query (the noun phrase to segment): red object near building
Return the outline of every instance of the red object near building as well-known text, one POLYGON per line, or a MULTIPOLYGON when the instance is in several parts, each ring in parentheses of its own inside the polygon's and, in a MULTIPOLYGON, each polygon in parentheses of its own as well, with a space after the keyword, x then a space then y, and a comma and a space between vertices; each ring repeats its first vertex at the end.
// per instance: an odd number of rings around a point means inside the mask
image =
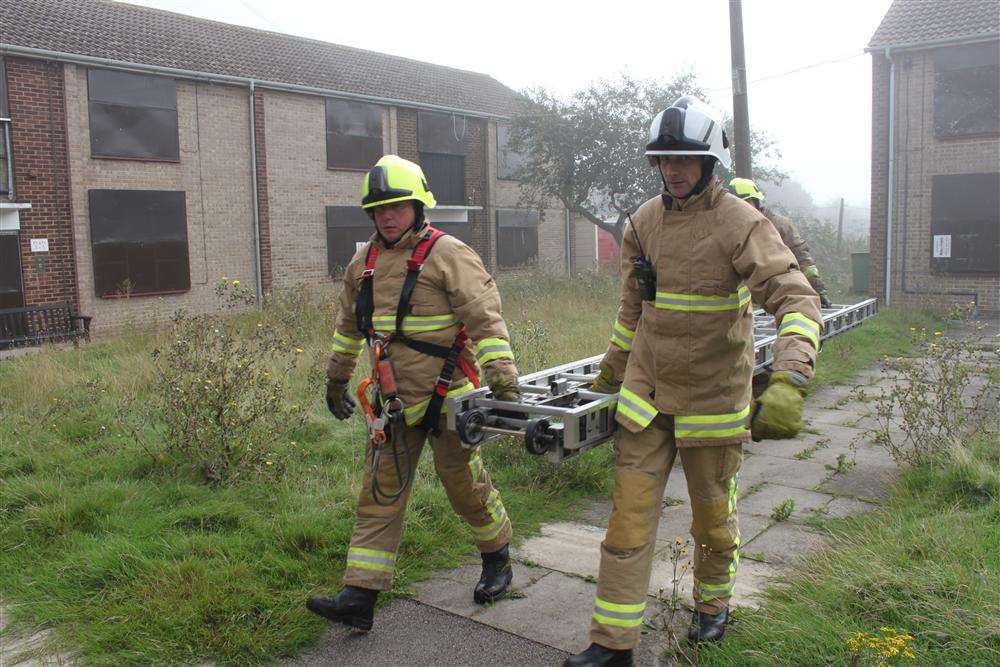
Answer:
POLYGON ((619 263, 620 250, 619 245, 612 234, 600 228, 596 228, 597 234, 597 239, 598 261, 599 265, 609 265, 608 268, 618 269, 619 263))

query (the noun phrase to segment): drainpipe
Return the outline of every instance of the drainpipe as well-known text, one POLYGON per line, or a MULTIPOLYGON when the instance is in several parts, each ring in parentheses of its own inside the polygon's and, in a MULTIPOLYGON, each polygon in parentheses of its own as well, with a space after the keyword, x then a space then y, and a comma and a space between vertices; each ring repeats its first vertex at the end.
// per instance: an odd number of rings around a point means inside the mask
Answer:
POLYGON ((255 81, 249 80, 250 143, 253 226, 254 258, 254 269, 256 281, 257 306, 262 307, 262 271, 258 191, 256 151, 255 112, 255 81))
POLYGON ((885 284, 885 305, 891 305, 891 293, 892 277, 891 273, 893 214, 895 157, 894 152, 894 117, 895 95, 895 63, 892 58, 891 48, 887 47, 884 53, 890 64, 889 75, 888 102, 888 135, 887 202, 886 233, 885 284))

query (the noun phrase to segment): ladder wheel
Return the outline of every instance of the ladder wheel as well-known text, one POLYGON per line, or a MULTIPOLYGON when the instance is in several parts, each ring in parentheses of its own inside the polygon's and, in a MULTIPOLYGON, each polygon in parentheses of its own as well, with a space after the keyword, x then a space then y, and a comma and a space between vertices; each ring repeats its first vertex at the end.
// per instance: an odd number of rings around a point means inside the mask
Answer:
POLYGON ((478 445, 484 440, 486 433, 481 428, 486 425, 486 415, 481 409, 475 408, 470 410, 463 412, 457 416, 456 426, 456 430, 462 442, 469 445, 474 446, 478 445))
POLYGON ((530 420, 527 426, 524 439, 525 446, 528 452, 534 455, 542 455, 548 452, 554 442, 553 435, 547 430, 551 427, 549 420, 545 418, 530 420))

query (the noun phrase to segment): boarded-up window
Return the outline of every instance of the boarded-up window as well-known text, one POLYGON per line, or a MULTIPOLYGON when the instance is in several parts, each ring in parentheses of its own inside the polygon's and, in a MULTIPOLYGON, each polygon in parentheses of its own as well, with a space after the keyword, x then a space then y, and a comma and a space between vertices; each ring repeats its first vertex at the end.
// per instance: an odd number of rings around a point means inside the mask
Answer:
POLYGON ((358 206, 326 206, 326 213, 328 274, 332 276, 341 276, 344 270, 357 250, 360 244, 366 243, 374 231, 373 223, 366 213, 358 206))
POLYGON ((426 111, 418 111, 418 148, 420 155, 420 163, 432 191, 438 203, 449 205, 466 205, 464 168, 467 151, 468 119, 459 115, 426 111))
POLYGON ((327 164, 329 168, 368 169, 383 155, 382 116, 382 108, 376 105, 344 100, 326 99, 326 130, 327 164))
POLYGON ((422 168, 427 179, 428 185, 439 204, 450 205, 462 205, 466 204, 465 189, 465 156, 428 153, 421 153, 420 158, 422 168))
POLYGON ((935 269, 948 272, 978 272, 995 273, 1000 272, 1000 172, 988 173, 934 176, 932 180, 931 263, 935 269))
POLYGON ((22 291, 19 237, 17 232, 0 232, 0 308, 15 308, 24 306, 22 291))
POLYGON ((93 69, 88 72, 89 109, 91 148, 91 156, 179 161, 179 148, 175 80, 165 77, 144 75, 108 70, 93 69))
POLYGON ((538 235, 539 215, 538 211, 507 209, 497 210, 497 258, 500 266, 509 268, 537 264, 538 246, 538 235))
POLYGON ((526 159, 522 153, 513 151, 508 147, 510 131, 509 125, 503 124, 497 124, 497 142, 498 178, 506 180, 518 180, 518 173, 525 163, 526 159))
POLYGON ((941 48, 935 52, 934 123, 935 135, 939 137, 952 137, 1000 133, 1000 42, 994 41, 987 43, 941 48))
POLYGON ((0 57, 0 121, 10 119, 9 105, 8 100, 6 76, 4 61, 3 57, 0 57))
POLYGON ((120 190, 91 189, 88 194, 96 295, 103 296, 174 293, 190 290, 190 280, 185 199, 184 191, 120 190))

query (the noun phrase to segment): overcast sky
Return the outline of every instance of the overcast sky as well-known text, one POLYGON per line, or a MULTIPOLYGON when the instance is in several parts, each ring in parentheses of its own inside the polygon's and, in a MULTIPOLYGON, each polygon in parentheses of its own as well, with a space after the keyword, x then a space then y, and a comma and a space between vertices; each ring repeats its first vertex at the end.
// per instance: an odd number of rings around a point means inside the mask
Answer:
MULTIPOLYGON (((669 77, 680 68, 694 68, 715 105, 731 112, 728 0, 676 0, 582 3, 502 0, 493 4, 439 0, 356 2, 308 0, 132 0, 140 4, 202 17, 314 38, 490 74, 514 89, 542 85, 566 95, 595 79, 613 77, 624 71, 639 77, 669 77)), ((783 165, 822 205, 835 196, 845 196, 849 205, 867 205, 870 191, 871 61, 863 50, 892 0, 743 0, 751 126, 775 137, 784 156, 783 165)))

